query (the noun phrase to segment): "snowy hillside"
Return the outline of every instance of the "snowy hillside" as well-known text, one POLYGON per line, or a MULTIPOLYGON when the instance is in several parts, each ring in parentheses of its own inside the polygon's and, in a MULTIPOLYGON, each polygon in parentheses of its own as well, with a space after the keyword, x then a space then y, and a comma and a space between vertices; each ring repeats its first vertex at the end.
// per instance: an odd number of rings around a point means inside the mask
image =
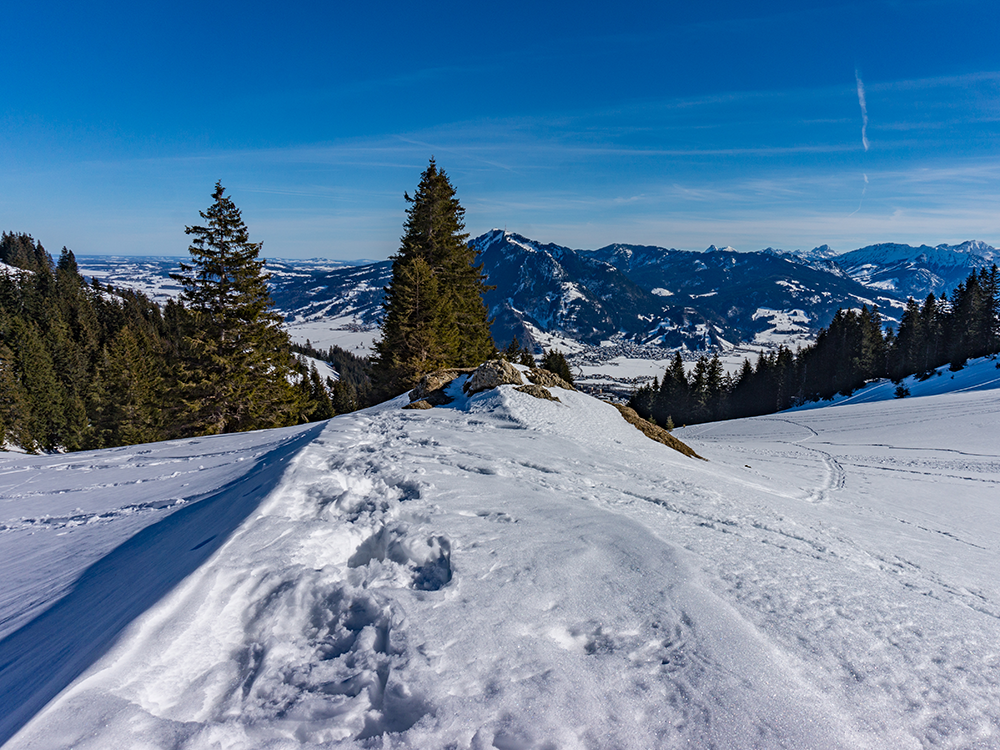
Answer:
MULTIPOLYGON (((929 376, 912 375, 902 380, 900 385, 908 391, 905 397, 916 397, 931 396, 949 393, 963 393, 1000 388, 1000 363, 995 356, 971 360, 961 371, 952 372, 947 364, 932 371, 929 376)), ((832 405, 857 404, 884 401, 896 398, 897 384, 887 379, 883 379, 871 383, 849 396, 837 395, 830 401, 818 401, 808 402, 789 411, 810 410, 832 405)))
POLYGON ((893 748, 997 746, 1000 742, 1000 588, 995 571, 1000 542, 1000 389, 826 408, 677 430, 709 461, 691 460, 643 437, 610 407, 582 394, 554 389, 562 403, 539 400, 505 386, 465 399, 454 384, 451 406, 403 412, 400 400, 324 424, 69 455, 0 457, 0 735, 5 748, 215 747, 596 748, 724 747, 893 748))

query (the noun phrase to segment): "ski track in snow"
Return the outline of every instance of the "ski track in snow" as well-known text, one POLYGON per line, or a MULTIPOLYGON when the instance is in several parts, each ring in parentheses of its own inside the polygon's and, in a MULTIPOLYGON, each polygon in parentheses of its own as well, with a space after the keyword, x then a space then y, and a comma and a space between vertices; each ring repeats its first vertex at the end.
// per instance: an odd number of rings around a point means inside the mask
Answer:
MULTIPOLYGON (((711 460, 695 462, 645 439, 610 408, 581 395, 556 391, 564 403, 541 402, 506 388, 452 404, 425 412, 400 411, 400 401, 334 420, 300 451, 269 495, 184 581, 132 623, 115 645, 4 747, 16 748, 405 747, 410 748, 987 747, 1000 745, 1000 592, 996 580, 999 456, 981 449, 997 444, 998 393, 852 406, 691 427, 676 432, 711 460), (964 441, 970 421, 991 432, 964 441)), ((145 503, 79 516, 82 527, 123 524, 129 515, 163 512, 145 503)), ((78 522, 68 515, 7 521, 0 538, 78 522)))

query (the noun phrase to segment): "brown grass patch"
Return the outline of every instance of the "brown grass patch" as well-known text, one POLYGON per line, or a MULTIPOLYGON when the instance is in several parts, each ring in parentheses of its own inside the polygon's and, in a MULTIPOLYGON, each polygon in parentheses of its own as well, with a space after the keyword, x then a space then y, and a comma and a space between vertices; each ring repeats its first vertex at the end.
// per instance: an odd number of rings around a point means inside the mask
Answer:
POLYGON ((644 419, 633 409, 621 404, 611 403, 618 410, 626 421, 634 426, 649 438, 665 445, 689 457, 707 460, 699 455, 690 447, 675 437, 665 429, 654 424, 644 419))

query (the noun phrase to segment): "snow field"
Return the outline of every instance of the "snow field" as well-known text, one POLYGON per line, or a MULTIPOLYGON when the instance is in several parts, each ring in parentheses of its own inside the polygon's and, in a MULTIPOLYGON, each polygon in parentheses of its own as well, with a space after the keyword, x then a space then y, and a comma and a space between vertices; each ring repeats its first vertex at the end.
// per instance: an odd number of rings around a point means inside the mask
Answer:
POLYGON ((759 538, 763 545, 742 565, 718 567, 718 577, 728 588, 727 594, 776 642, 818 668, 813 676, 882 735, 897 725, 905 739, 886 744, 896 747, 991 747, 1000 743, 1000 586, 995 575, 998 546, 1000 468, 997 390, 982 394, 956 394, 825 409, 688 428, 677 433, 722 464, 743 468, 755 487, 796 488, 789 499, 802 498, 793 513, 755 514, 752 521, 733 524, 733 535, 759 538))
POLYGON ((0 645, 0 692, 5 710, 0 714, 0 740, 5 738, 101 655, 125 628, 210 556, 279 479, 290 456, 319 431, 314 426, 245 434, 224 442, 196 439, 54 457, 12 457, 0 463, 8 483, 1 496, 8 520, 0 532, 2 581, 3 635, 0 645), (12 511, 45 511, 40 515, 11 520, 12 511))
MULTIPOLYGON (((552 389, 563 403, 540 401, 507 387, 466 398, 455 381, 449 407, 403 412, 404 399, 333 420, 298 452, 278 482, 204 562, 129 627, 112 648, 9 742, 8 748, 82 747, 229 748, 378 747, 390 748, 987 747, 1000 743, 1000 586, 995 579, 1000 473, 1000 392, 993 390, 783 414, 677 430, 710 462, 691 460, 643 437, 610 407, 582 394, 552 389)), ((58 501, 51 474, 37 480, 38 497, 58 501)), ((203 529, 189 530, 189 549, 205 540, 203 529)), ((58 638, 39 639, 54 659, 58 638)), ((229 436, 205 441, 205 445, 228 446, 229 436)), ((127 469, 107 470, 123 482, 127 469)))
POLYGON ((374 350, 374 344, 379 337, 379 330, 375 327, 361 323, 355 315, 344 315, 336 317, 299 319, 285 323, 284 327, 293 341, 304 345, 308 340, 315 348, 324 349, 336 345, 360 357, 370 356, 374 350))

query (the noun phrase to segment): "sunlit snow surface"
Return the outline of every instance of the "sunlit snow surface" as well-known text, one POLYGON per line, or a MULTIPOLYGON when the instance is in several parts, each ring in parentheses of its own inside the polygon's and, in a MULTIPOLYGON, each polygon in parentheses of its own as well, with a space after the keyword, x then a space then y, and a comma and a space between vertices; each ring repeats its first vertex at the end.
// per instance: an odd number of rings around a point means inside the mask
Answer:
MULTIPOLYGON (((7 738, 23 705, 33 717, 5 748, 295 748, 306 747, 509 748, 1000 747, 1000 389, 825 408, 676 430, 710 461, 688 459, 640 435, 607 404, 554 388, 562 403, 544 402, 505 387, 427 411, 402 411, 399 401, 317 426, 54 457, 0 457, 1 580, 0 703, 7 738), (116 623, 119 636, 87 654, 80 677, 61 668, 93 634, 116 623), (38 674, 64 690, 42 710, 38 674), (181 581, 152 605, 166 581, 181 581)), ((984 378, 998 372, 990 362, 977 364, 984 378)))

